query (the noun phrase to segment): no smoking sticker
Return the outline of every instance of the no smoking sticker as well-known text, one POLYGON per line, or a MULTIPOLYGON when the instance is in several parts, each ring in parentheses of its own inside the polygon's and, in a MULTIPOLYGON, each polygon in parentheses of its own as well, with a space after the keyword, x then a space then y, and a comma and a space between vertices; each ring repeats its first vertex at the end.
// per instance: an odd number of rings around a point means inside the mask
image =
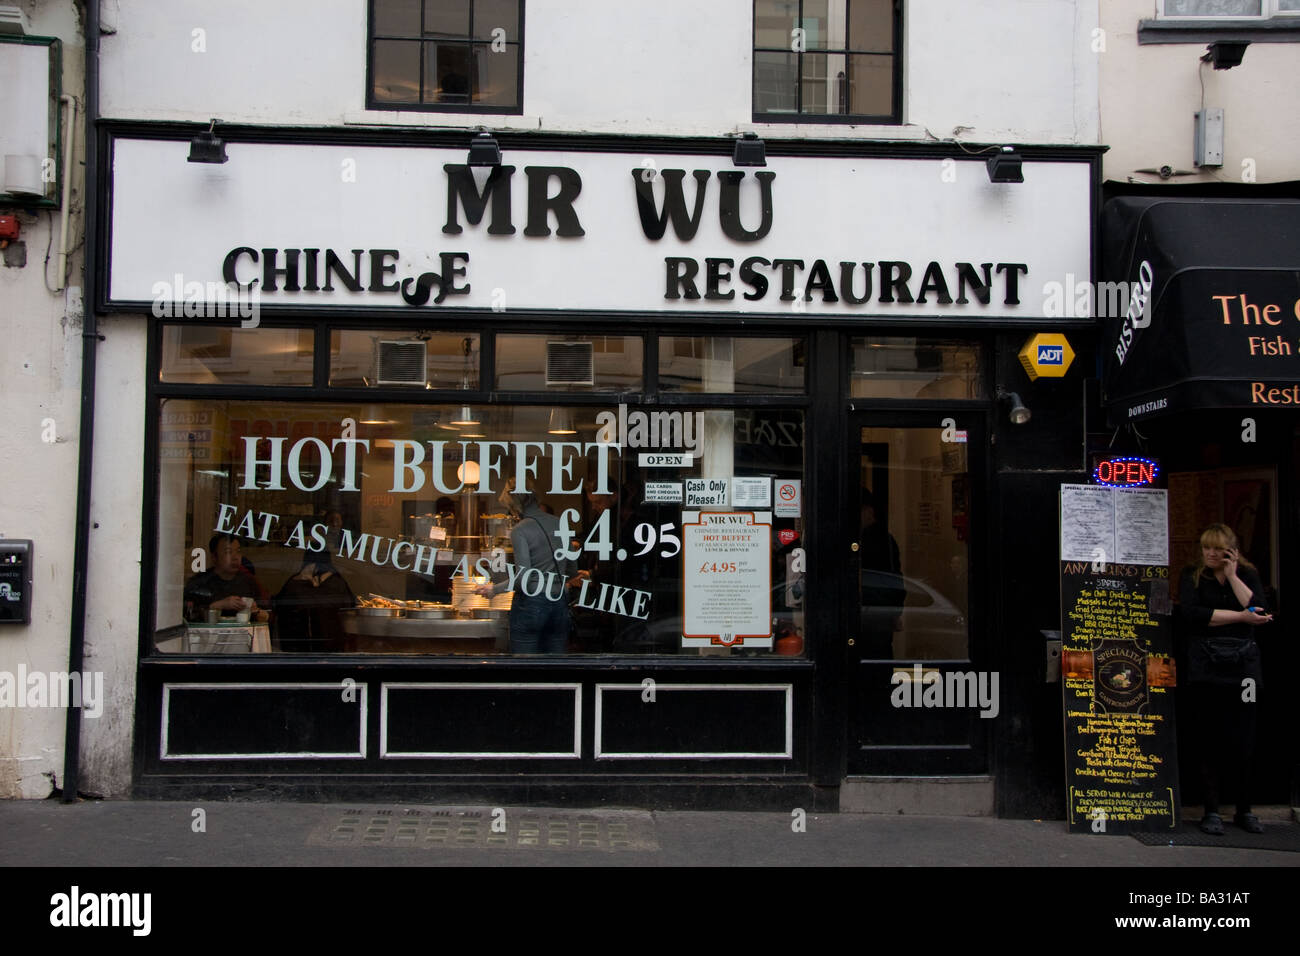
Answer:
POLYGON ((801 480, 779 479, 775 483, 775 493, 774 512, 777 517, 801 517, 802 502, 801 480))

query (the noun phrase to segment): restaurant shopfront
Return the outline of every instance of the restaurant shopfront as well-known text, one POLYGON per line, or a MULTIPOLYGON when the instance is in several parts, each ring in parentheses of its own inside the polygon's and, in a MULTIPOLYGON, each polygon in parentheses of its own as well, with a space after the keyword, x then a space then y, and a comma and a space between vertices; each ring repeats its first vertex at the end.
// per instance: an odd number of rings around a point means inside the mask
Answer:
MULTIPOLYGON (((465 132, 393 136, 228 129, 226 164, 186 163, 190 128, 110 123, 104 311, 141 315, 149 328, 135 777, 139 796, 230 795, 837 809, 845 781, 925 778, 976 781, 992 806, 1001 753, 1015 751, 1041 699, 1043 636, 1059 615, 1054 592, 1009 600, 1024 582, 994 570, 1004 550, 1054 518, 1053 475, 1079 472, 1090 319, 1051 313, 1052 285, 1091 277, 1096 150, 1025 149, 1024 183, 991 183, 983 161, 946 146, 769 143, 763 167, 733 167, 730 142, 501 135, 499 164, 469 165, 465 132), (1067 332, 1076 366, 1031 382, 1016 355, 1032 334, 1067 332), (933 705, 929 673, 969 675, 970 700, 933 705), (1010 424, 1011 391, 1034 411, 1028 425, 1010 424)), ((1013 815, 1037 806, 1017 769, 996 809, 1013 815)))
MULTIPOLYGON (((1171 580, 1200 559, 1200 534, 1210 523, 1228 524, 1261 577, 1275 621, 1258 629, 1262 674, 1257 690, 1256 748, 1250 798, 1257 804, 1295 804, 1300 791, 1300 762, 1293 741, 1298 705, 1285 680, 1300 664, 1289 611, 1300 562, 1300 500, 1294 491, 1300 471, 1300 362, 1295 331, 1300 312, 1300 201, 1286 198, 1247 198, 1249 189, 1232 189, 1233 195, 1204 195, 1189 187, 1156 195, 1120 194, 1105 204, 1101 225, 1104 277, 1132 291, 1136 304, 1103 320, 1103 395, 1110 426, 1102 437, 1112 452, 1153 461, 1168 492, 1171 580)), ((1190 733, 1178 735, 1185 803, 1197 805, 1203 797, 1190 733)), ((1180 647, 1179 673, 1186 673, 1185 645, 1180 647)))

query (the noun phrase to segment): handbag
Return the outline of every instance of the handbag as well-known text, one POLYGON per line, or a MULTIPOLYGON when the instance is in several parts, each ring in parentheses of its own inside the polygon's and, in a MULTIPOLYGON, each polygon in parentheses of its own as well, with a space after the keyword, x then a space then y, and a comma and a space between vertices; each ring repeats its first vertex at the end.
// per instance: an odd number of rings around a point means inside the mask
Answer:
POLYGON ((1254 638, 1216 637, 1209 637, 1201 639, 1210 664, 1216 668, 1227 668, 1239 665, 1247 660, 1254 645, 1254 638))

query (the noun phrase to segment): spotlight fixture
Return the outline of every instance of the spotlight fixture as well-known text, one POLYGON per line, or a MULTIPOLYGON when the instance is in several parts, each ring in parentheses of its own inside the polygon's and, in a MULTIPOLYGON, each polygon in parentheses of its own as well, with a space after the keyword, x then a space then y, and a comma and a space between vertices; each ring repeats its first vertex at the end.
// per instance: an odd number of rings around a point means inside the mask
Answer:
POLYGON ((761 167, 766 166, 764 141, 758 138, 756 133, 746 132, 735 139, 733 150, 733 165, 739 167, 761 167))
MULTIPOLYGON (((467 336, 462 341, 462 349, 464 357, 464 366, 462 374, 461 388, 469 391, 470 383, 471 359, 473 343, 472 338, 467 336)), ((476 425, 480 424, 480 419, 476 417, 471 407, 467 404, 462 406, 456 415, 448 424, 459 427, 476 425)))
POLYGON ((488 131, 481 131, 473 139, 470 146, 467 163, 469 166, 494 167, 501 165, 502 159, 501 151, 498 143, 488 131))
POLYGON ((572 415, 568 410, 560 408, 553 408, 550 413, 548 429, 548 434, 559 435, 572 435, 577 433, 572 420, 572 415))
POLYGON ((224 141, 214 134, 216 120, 214 117, 210 122, 209 130, 201 132, 192 139, 190 145, 190 152, 186 160, 192 163, 215 164, 223 164, 228 162, 224 141))
POLYGON ((1032 414, 1030 409, 1024 404, 1018 393, 999 390, 997 396, 999 403, 1009 404, 1009 419, 1012 424, 1019 425, 1027 423, 1030 419, 1032 414))
POLYGON ((1201 62, 1210 62, 1215 70, 1228 70, 1241 64, 1249 41, 1217 41, 1207 46, 1207 52, 1201 56, 1201 62))
POLYGON ((471 407, 467 405, 461 407, 458 414, 448 423, 456 427, 476 425, 480 424, 480 420, 476 417, 471 407))
POLYGON ((1024 183, 1022 167, 1023 158, 1010 147, 1002 147, 1000 152, 987 160, 988 175, 991 183, 1024 183))

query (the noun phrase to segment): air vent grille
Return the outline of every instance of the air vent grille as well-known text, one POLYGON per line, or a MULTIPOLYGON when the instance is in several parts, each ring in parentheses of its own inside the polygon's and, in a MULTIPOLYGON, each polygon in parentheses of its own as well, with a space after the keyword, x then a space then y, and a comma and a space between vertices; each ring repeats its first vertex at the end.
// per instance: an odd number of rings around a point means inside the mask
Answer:
POLYGON ((547 341, 546 386, 594 386, 593 346, 590 342, 547 341))
POLYGON ((424 341, 380 340, 377 344, 375 381, 379 385, 407 385, 424 386, 427 382, 427 347, 424 341))

